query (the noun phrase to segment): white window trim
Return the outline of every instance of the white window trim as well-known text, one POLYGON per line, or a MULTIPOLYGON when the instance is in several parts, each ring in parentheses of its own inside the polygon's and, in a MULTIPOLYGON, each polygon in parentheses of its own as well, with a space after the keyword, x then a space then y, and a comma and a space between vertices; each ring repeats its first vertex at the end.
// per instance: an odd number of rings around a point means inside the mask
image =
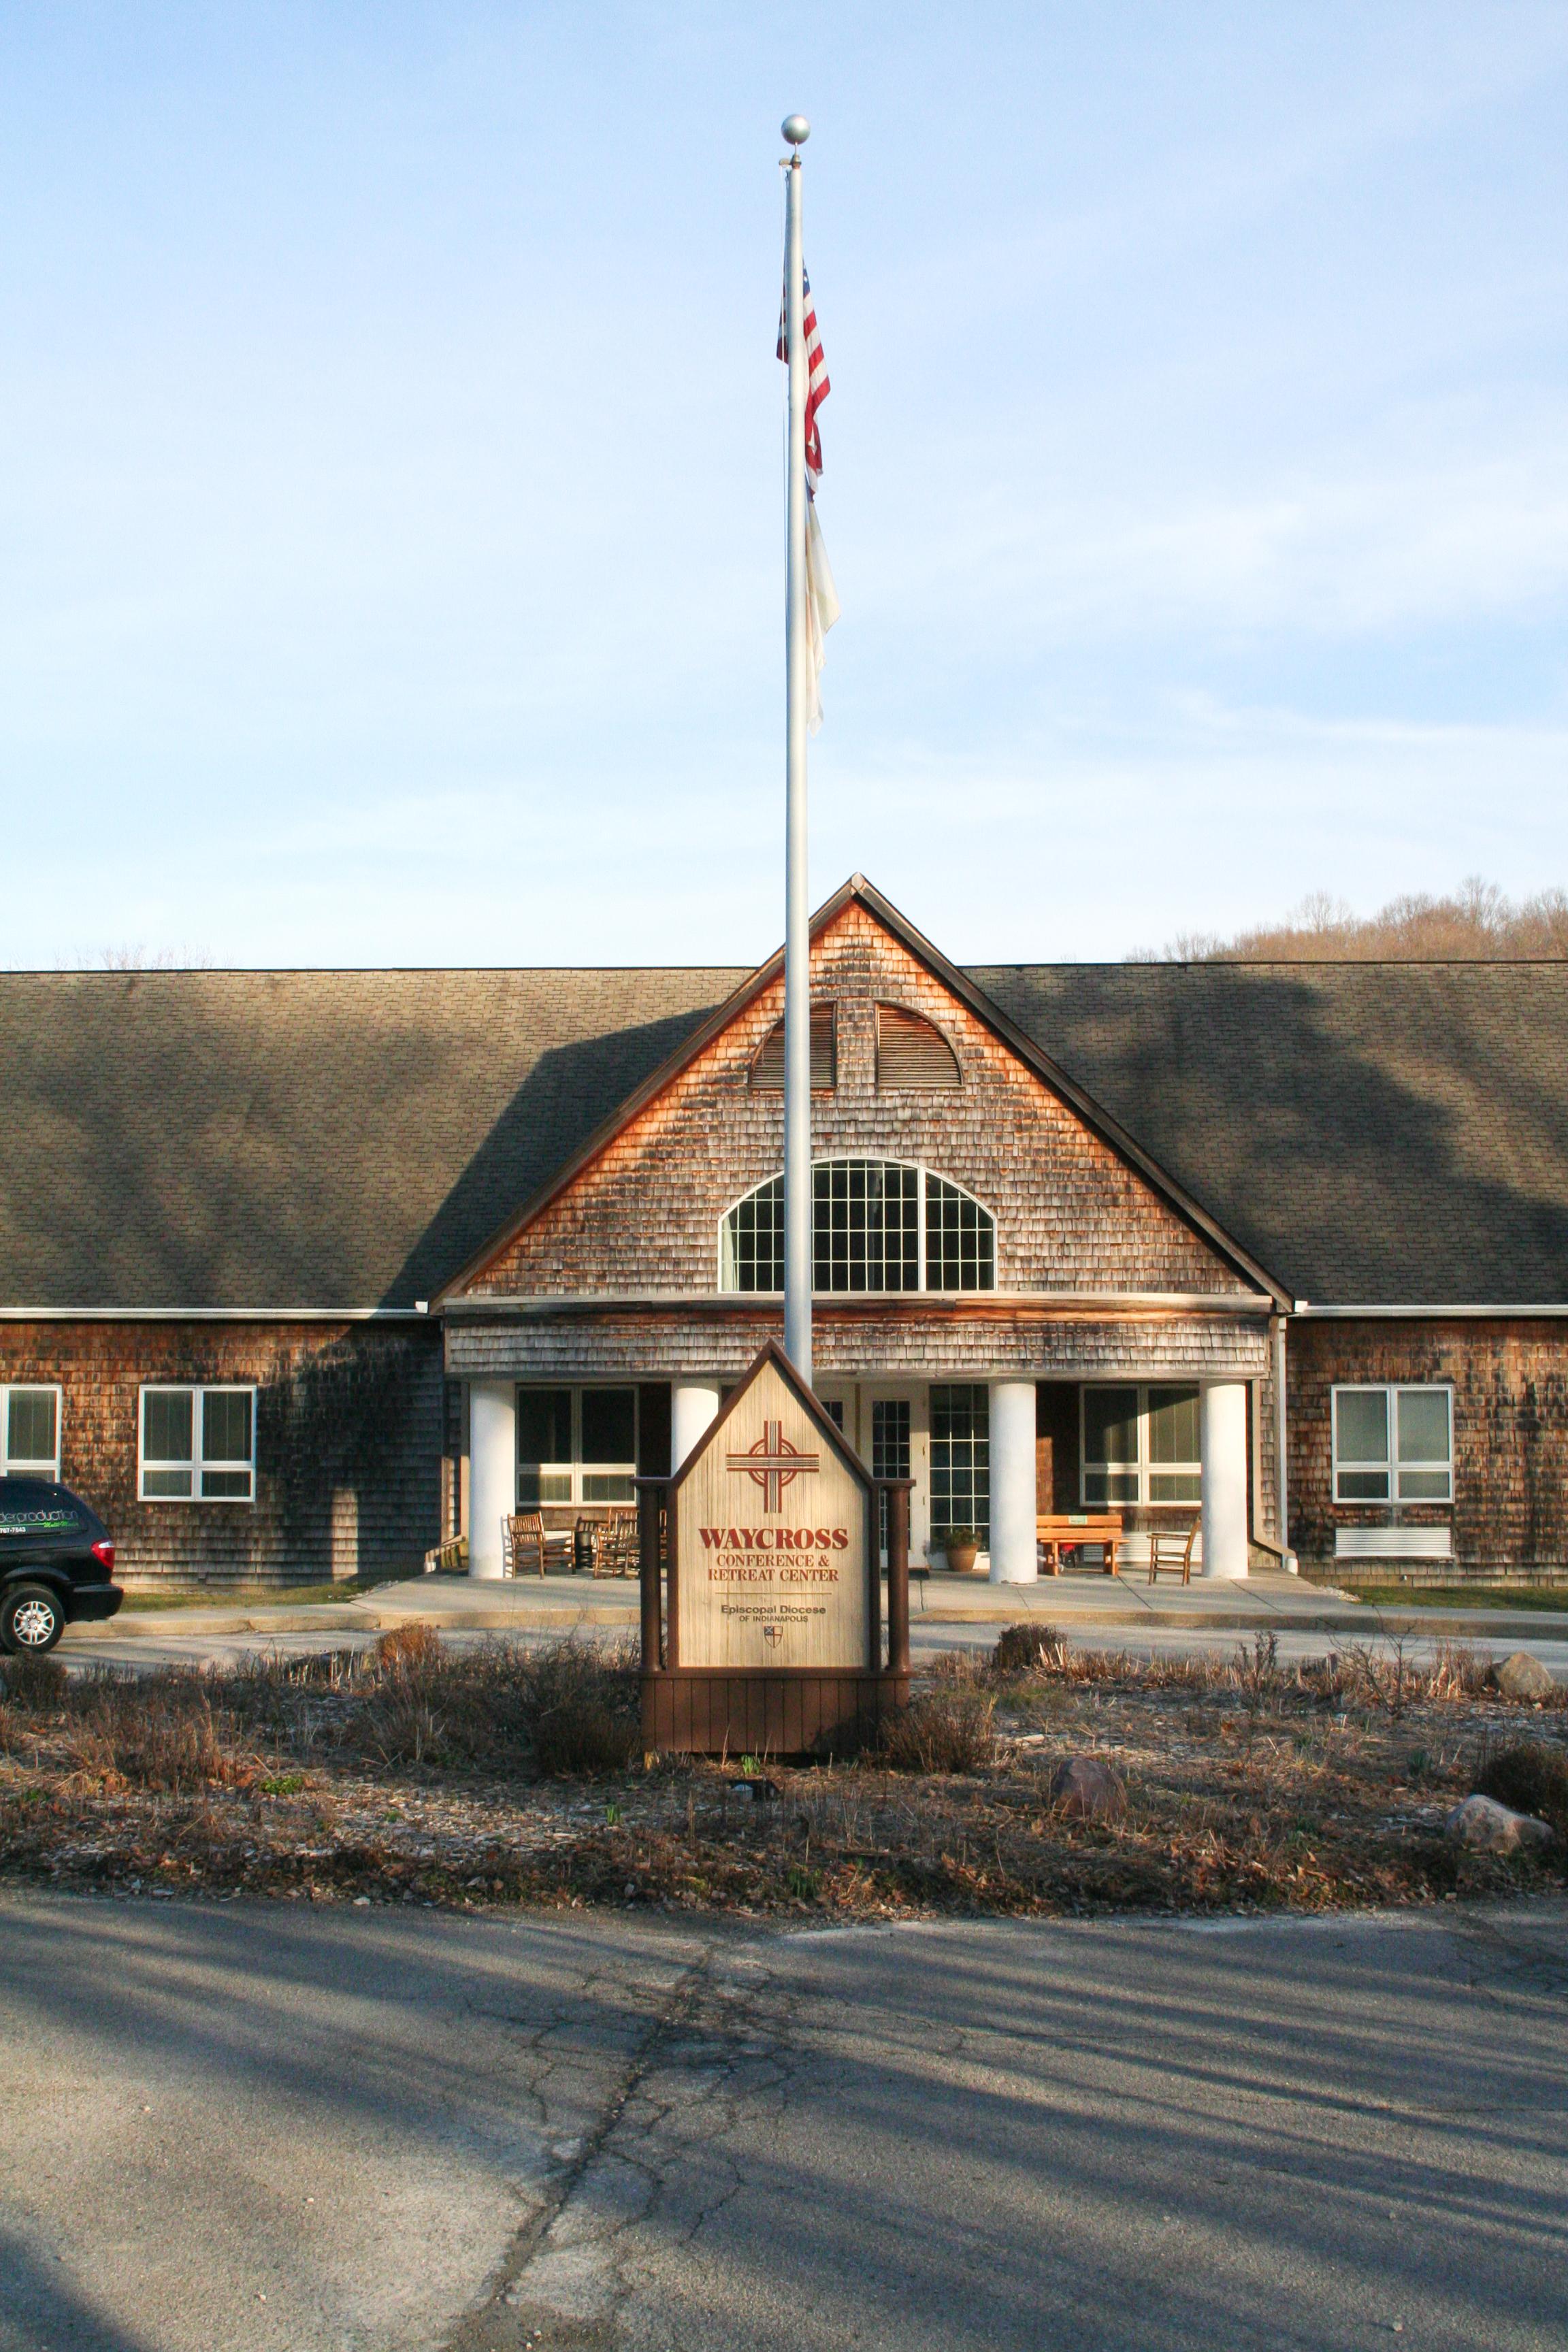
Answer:
POLYGON ((256 1499, 258 1426, 256 1384, 243 1381, 154 1381, 142 1383, 138 1391, 137 1494, 140 1503, 182 1507, 198 1503, 209 1507, 254 1507, 256 1499), (247 1393, 251 1400, 250 1421, 251 1451, 248 1465, 234 1460, 206 1462, 203 1454, 204 1399, 208 1394, 247 1393), (192 1399, 192 1456, 188 1463, 155 1459, 149 1464, 144 1453, 145 1400, 149 1394, 189 1394, 192 1399), (204 1496, 201 1492, 202 1472, 206 1469, 233 1473, 247 1467, 251 1487, 247 1495, 204 1496), (193 1492, 188 1496, 148 1495, 145 1490, 146 1471, 174 1470, 190 1468, 193 1492))
POLYGON ((1443 1381, 1341 1381, 1331 1385, 1331 1460, 1333 1504, 1338 1506, 1388 1509, 1452 1507, 1454 1489, 1454 1384, 1443 1381), (1397 1400, 1401 1392, 1443 1393, 1447 1399, 1448 1453, 1446 1462, 1406 1465, 1413 1471, 1429 1475, 1445 1472, 1448 1483, 1445 1496, 1400 1497, 1398 1491, 1400 1466, 1398 1455, 1397 1400), (1387 1401, 1388 1458, 1381 1463, 1342 1459, 1339 1443, 1339 1400, 1342 1394, 1383 1394, 1387 1401), (1387 1475, 1388 1492, 1382 1497, 1340 1495, 1341 1474, 1365 1475, 1380 1472, 1387 1475))
POLYGON ((0 1475, 47 1476, 54 1483, 59 1482, 62 1442, 63 1389, 58 1382, 19 1381, 0 1385, 0 1475), (48 1392, 55 1398, 55 1453, 51 1463, 47 1465, 28 1458, 13 1465, 9 1454, 9 1404, 13 1391, 27 1393, 48 1392))
POLYGON ((1080 1383, 1079 1425, 1079 1507, 1086 1509, 1113 1510, 1121 1508, 1193 1510, 1201 1498, 1151 1497, 1150 1482, 1153 1475, 1201 1477, 1201 1461, 1152 1463, 1148 1449, 1149 1397, 1152 1390, 1197 1390, 1197 1381, 1175 1380, 1140 1381, 1126 1380, 1102 1380, 1080 1383), (1136 1475, 1137 1496, 1090 1503, 1086 1494, 1090 1467, 1087 1454, 1087 1398, 1089 1391, 1130 1391, 1137 1394, 1138 1457, 1134 1464, 1094 1465, 1109 1476, 1136 1475))
POLYGON ((637 1454, 640 1439, 640 1400, 637 1382, 622 1379, 583 1381, 530 1381, 518 1382, 518 1391, 568 1389, 571 1398, 573 1458, 569 1463, 525 1464, 519 1453, 514 1463, 514 1507, 518 1510, 629 1508, 633 1498, 615 1503, 584 1496, 583 1485, 585 1476, 635 1478, 638 1475, 637 1454), (582 1456, 582 1399, 586 1391, 630 1391, 634 1402, 634 1458, 628 1463, 585 1463, 582 1456), (569 1475, 571 1496, 525 1501, 521 1496, 521 1480, 526 1467, 542 1477, 569 1475))
MULTIPOLYGON (((994 1296, 999 1288, 1000 1225, 995 1212, 979 1196, 944 1171, 869 1149, 858 1151, 840 1151, 815 1158, 810 1165, 813 1178, 817 1169, 856 1160, 915 1171, 918 1177, 918 1287, 913 1290, 840 1292, 815 1290, 814 1297, 827 1299, 853 1297, 909 1298, 918 1296, 957 1297, 994 1296), (953 1190, 990 1218, 993 1242, 993 1284, 990 1291, 927 1292, 927 1178, 932 1176, 953 1190)), ((725 1226, 734 1211, 772 1182, 782 1181, 784 1170, 778 1170, 746 1188, 720 1213, 716 1231, 717 1289, 721 1296, 764 1298, 782 1297, 782 1292, 742 1292, 727 1287, 725 1281, 725 1226)))

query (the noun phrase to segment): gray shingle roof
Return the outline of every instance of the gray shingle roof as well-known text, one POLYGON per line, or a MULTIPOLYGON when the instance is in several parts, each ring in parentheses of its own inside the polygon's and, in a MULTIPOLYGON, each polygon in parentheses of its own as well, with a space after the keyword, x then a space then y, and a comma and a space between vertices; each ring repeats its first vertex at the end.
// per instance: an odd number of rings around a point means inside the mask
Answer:
POLYGON ((364 1307, 426 1298, 745 975, 706 969, 247 973, 10 974, 0 977, 0 1301, 9 1306, 364 1307))
POLYGON ((977 968, 969 976, 1298 1297, 1323 1304, 1539 1304, 1568 1300, 1568 965, 1558 963, 1125 965, 977 968))
MULTIPOLYGON (((741 970, 257 972, 0 975, 0 1302, 11 1307, 403 1307, 432 1295, 744 979, 741 970)), ((1568 965, 1205 965, 974 968, 970 978, 1296 1296, 1323 1302, 1534 1304, 1568 1298, 1568 965)))

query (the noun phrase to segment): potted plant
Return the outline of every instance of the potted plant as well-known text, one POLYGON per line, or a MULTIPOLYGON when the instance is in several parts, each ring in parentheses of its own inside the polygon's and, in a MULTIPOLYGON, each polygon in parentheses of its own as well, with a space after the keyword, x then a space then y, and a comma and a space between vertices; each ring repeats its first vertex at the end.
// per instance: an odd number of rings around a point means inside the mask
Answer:
POLYGON ((968 1574, 973 1570, 980 1545, 979 1532, 972 1527, 953 1526, 945 1530, 942 1538, 949 1571, 957 1574, 968 1574))

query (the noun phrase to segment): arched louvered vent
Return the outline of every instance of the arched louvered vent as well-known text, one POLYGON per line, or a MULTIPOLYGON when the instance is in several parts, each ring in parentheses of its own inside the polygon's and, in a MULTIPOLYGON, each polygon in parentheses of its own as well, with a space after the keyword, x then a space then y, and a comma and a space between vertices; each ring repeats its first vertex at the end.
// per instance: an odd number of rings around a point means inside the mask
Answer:
MULTIPOLYGON (((830 1091, 836 1087, 836 1031, 834 1004, 830 1003, 812 1004, 810 1018, 810 1084, 813 1091, 830 1091)), ((750 1084, 755 1089, 783 1092, 784 1082, 784 1026, 781 1019, 767 1034, 752 1065, 750 1084)))
POLYGON ((942 1033, 923 1016, 904 1008, 883 1003, 877 1007, 877 1084, 879 1092, 899 1089, 953 1089, 962 1087, 962 1077, 956 1056, 942 1033))

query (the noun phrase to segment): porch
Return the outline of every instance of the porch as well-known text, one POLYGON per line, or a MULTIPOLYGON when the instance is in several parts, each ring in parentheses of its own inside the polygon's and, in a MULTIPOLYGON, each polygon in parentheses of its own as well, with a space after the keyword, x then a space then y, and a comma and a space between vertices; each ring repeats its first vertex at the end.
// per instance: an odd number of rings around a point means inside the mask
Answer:
MULTIPOLYGON (((972 1527, 981 1540, 975 1575, 993 1584, 1033 1584, 1037 1578, 1037 1517, 1045 1512, 1117 1512, 1125 1529, 1118 1589, 1143 1576, 1149 1531, 1202 1524, 1194 1571, 1210 1582, 1247 1578, 1264 1523, 1259 1381, 1194 1376, 1163 1364, 1156 1379, 931 1378, 904 1371, 821 1372, 816 1393, 876 1477, 910 1480, 910 1563, 946 1580, 948 1530, 972 1527)), ((618 1382, 600 1376, 578 1380, 472 1380, 464 1384, 464 1456, 453 1483, 469 1544, 470 1575, 484 1580, 505 1576, 502 1521, 517 1511, 537 1512, 562 1530, 631 1503, 637 1477, 679 1467, 718 1412, 731 1382, 722 1376, 618 1382)), ((1279 1570, 1279 1551, 1263 1532, 1258 1559, 1279 1570)))

